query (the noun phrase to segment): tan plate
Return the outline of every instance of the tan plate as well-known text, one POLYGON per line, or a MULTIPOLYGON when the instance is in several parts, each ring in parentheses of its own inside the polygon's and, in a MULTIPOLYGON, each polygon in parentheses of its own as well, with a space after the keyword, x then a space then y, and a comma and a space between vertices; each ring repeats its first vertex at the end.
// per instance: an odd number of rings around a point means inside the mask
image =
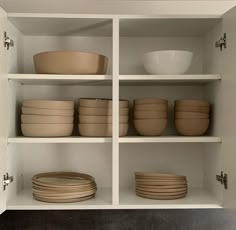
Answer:
POLYGON ((173 178, 181 178, 186 179, 186 176, 173 174, 168 173, 164 173, 148 172, 135 172, 135 176, 145 176, 154 177, 158 177, 173 178))
POLYGON ((155 179, 168 180, 186 180, 186 177, 182 176, 184 177, 172 177, 158 176, 147 176, 135 175, 135 178, 138 179, 146 179, 150 180, 154 179, 157 180, 155 179))
POLYGON ((173 185, 171 186, 178 185, 187 185, 187 181, 159 181, 149 182, 145 181, 147 182, 136 182, 136 184, 137 186, 142 185, 140 186, 144 185, 142 186, 149 185, 153 185, 151 186, 158 185, 173 185))
POLYGON ((196 106, 175 106, 175 111, 180 112, 194 112, 203 113, 207 113, 207 115, 210 111, 210 107, 196 106))
POLYGON ((148 104, 167 104, 168 102, 168 100, 162 99, 135 99, 134 102, 135 105, 148 104))
MULTIPOLYGON (((91 116, 85 115, 81 115, 77 118, 79 118, 79 123, 82 124, 106 124, 104 123, 111 124, 112 122, 112 116, 91 116)), ((119 116, 119 123, 122 124, 127 124, 128 122, 128 118, 130 117, 126 116, 119 116)))
POLYGON ((173 196, 168 195, 170 196, 166 196, 150 195, 144 195, 140 193, 136 192, 136 196, 137 195, 141 197, 150 199, 163 200, 169 200, 180 199, 186 197, 187 193, 173 196))
MULTIPOLYGON (((83 107, 79 107, 79 111, 78 109, 79 115, 97 116, 111 116, 112 114, 112 109, 110 108, 106 109, 108 108, 91 108, 83 107)), ((128 116, 129 110, 128 108, 120 108, 119 110, 119 114, 122 116, 128 116)))
POLYGON ((175 105, 191 106, 196 106, 209 107, 210 105, 207 101, 201 100, 176 100, 175 103, 175 105))
POLYGON ((151 111, 162 112, 166 112, 168 109, 168 105, 166 104, 143 104, 139 105, 135 105, 134 110, 135 111, 151 111))
POLYGON ((187 184, 185 185, 142 185, 138 184, 137 187, 145 189, 161 189, 159 190, 166 189, 180 189, 187 188, 187 184))
POLYGON ((146 195, 157 196, 155 195, 160 196, 172 196, 185 194, 187 193, 187 189, 183 190, 185 191, 173 192, 150 192, 137 189, 136 188, 136 192, 143 195, 146 195))
POLYGON ((63 192, 61 193, 66 192, 64 193, 69 192, 76 192, 85 191, 96 190, 97 188, 97 186, 95 185, 87 187, 82 186, 76 187, 74 189, 74 185, 72 188, 72 186, 68 187, 69 186, 61 187, 47 187, 39 185, 38 184, 32 183, 32 189, 36 191, 37 191, 41 192, 39 191, 46 192, 44 191, 51 192, 63 192))
POLYGON ((74 115, 74 110, 63 110, 47 109, 38 109, 34 108, 22 107, 22 114, 29 115, 38 115, 55 116, 70 116, 70 117, 74 115))
POLYGON ((51 109, 68 110, 73 110, 74 108, 74 101, 63 101, 45 100, 27 100, 23 101, 23 107, 37 108, 46 109, 51 109))
POLYGON ((168 117, 167 110, 166 112, 162 112, 148 111, 134 111, 134 118, 135 120, 144 119, 167 119, 167 115, 168 117))
POLYGON ((140 191, 141 192, 159 193, 178 193, 185 192, 187 191, 187 187, 182 188, 178 189, 150 189, 136 186, 136 190, 140 191))
POLYGON ((209 118, 209 114, 204 113, 192 112, 175 112, 175 119, 197 119, 195 118, 200 119, 207 119, 209 118))
MULTIPOLYGON (((79 101, 79 106, 83 107, 92 108, 111 108, 112 106, 112 101, 111 99, 95 98, 80 98, 79 101)), ((119 107, 121 108, 125 108, 129 107, 129 101, 125 100, 120 100, 119 103, 119 107)))
POLYGON ((21 118, 21 122, 24 124, 73 124, 74 118, 69 116, 49 116, 31 115, 23 115, 22 113, 21 118))

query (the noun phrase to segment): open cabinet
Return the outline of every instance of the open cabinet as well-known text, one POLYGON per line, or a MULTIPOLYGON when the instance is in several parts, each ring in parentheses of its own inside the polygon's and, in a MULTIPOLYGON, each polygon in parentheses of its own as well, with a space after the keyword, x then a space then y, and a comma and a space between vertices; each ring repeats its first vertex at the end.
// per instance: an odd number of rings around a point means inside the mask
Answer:
POLYGON ((15 42, 13 47, 0 46, 0 100, 1 104, 0 123, 0 176, 4 188, 0 189, 0 213, 5 210, 42 209, 115 209, 206 208, 235 207, 236 184, 234 178, 236 174, 234 165, 236 144, 235 125, 233 119, 236 115, 236 108, 234 104, 236 79, 235 80, 236 32, 234 27, 236 20, 236 8, 223 15, 209 16, 204 15, 175 17, 160 17, 153 15, 104 15, 8 14, 0 9, 0 43, 4 44, 4 34, 15 42), (73 100, 77 103, 79 97, 113 98, 113 134, 111 138, 87 138, 79 136, 76 121, 72 138, 28 138, 22 136, 20 128, 20 113, 22 101, 26 99, 50 99, 73 100), (98 186, 98 192, 95 198, 87 201, 69 204, 57 204, 45 203, 34 200, 31 193, 31 176, 42 171, 82 171, 95 176, 98 186), (141 98, 164 98, 169 100, 169 116, 168 127, 161 137, 146 137, 138 136, 133 127, 131 114, 128 137, 119 137, 119 98, 129 100, 131 105, 134 99, 141 98), (32 56, 36 53, 48 50, 64 50, 97 52, 106 55, 109 59, 107 75, 42 75, 34 73, 32 56), (169 172, 186 175, 188 179, 189 191, 186 198, 169 201, 150 200, 135 196, 134 184, 134 171, 150 171, 169 172), (175 99, 207 99, 212 105, 212 121, 210 129, 206 136, 192 137, 178 136, 174 128, 173 117, 173 103, 175 99), (182 75, 147 75, 142 68, 142 54, 149 51, 161 49, 181 49, 194 51, 194 58, 189 73, 182 75), (226 47, 215 47, 216 42, 226 33, 226 47), (12 176, 14 180, 8 184, 12 176), (5 178, 8 172, 9 178, 5 178))

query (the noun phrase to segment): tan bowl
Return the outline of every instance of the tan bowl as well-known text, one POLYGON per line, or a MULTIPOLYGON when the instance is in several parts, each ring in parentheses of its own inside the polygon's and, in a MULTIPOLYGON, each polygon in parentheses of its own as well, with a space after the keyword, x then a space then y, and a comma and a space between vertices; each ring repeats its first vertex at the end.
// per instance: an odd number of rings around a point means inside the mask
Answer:
POLYGON ((205 113, 191 112, 175 112, 175 118, 178 119, 197 119, 195 118, 200 119, 207 119, 209 118, 209 114, 205 113))
POLYGON ((73 119, 72 115, 71 117, 61 116, 49 116, 31 115, 21 115, 21 122, 24 124, 73 124, 74 117, 73 119))
POLYGON ((194 112, 203 113, 207 113, 207 115, 210 111, 210 107, 202 106, 175 106, 175 111, 180 112, 194 112))
POLYGON ((187 136, 199 136, 204 134, 207 130, 209 126, 209 119, 177 119, 176 121, 175 119, 175 124, 177 132, 182 135, 187 136))
MULTIPOLYGON (((106 107, 112 108, 112 100, 110 99, 104 99, 88 98, 83 98, 79 99, 79 104, 81 107, 96 108, 108 108, 106 107)), ((129 107, 129 101, 125 100, 120 100, 119 103, 120 108, 125 108, 129 107)))
MULTIPOLYGON (((81 136, 94 137, 103 137, 112 136, 112 125, 110 124, 79 124, 78 127, 79 127, 79 131, 81 136)), ((126 136, 128 132, 128 124, 120 124, 119 127, 119 136, 126 136)))
POLYGON ((168 100, 160 99, 135 99, 134 101, 134 105, 149 104, 168 104, 168 100))
POLYGON ((134 120, 134 126, 136 130, 138 133, 139 134, 143 136, 157 136, 161 135, 161 133, 165 130, 167 123, 167 119, 149 119, 147 120, 134 120))
POLYGON ((58 137, 69 136, 72 134, 73 128, 73 124, 21 124, 21 129, 24 136, 33 137, 58 137))
POLYGON ((134 111, 151 111, 166 112, 168 109, 168 104, 142 104, 140 105, 135 105, 134 109, 136 110, 134 111))
MULTIPOLYGON (((103 124, 107 123, 111 124, 112 122, 112 116, 94 116, 80 115, 79 118, 79 122, 82 124, 103 124)), ((119 119, 119 123, 124 124, 128 123, 128 116, 120 116, 119 119)))
POLYGON ((74 110, 63 110, 47 109, 38 109, 34 108, 22 107, 22 114, 29 115, 39 115, 56 116, 73 116, 74 114, 74 110))
POLYGON ((68 110, 66 109, 70 110, 74 109, 74 101, 62 101, 44 100, 26 100, 24 101, 23 102, 23 107, 37 108, 48 109, 57 109, 64 110, 62 109, 68 110))
POLYGON ((102 55, 97 54, 93 53, 78 52, 64 51, 53 51, 49 52, 45 52, 37 54, 33 56, 36 73, 43 74, 105 74, 107 69, 108 58, 102 55))
POLYGON ((134 119, 137 119, 135 120, 140 119, 167 119, 167 112, 163 112, 147 111, 134 111, 134 119))
POLYGON ((209 107, 210 105, 207 101, 201 100, 176 100, 175 103, 175 105, 184 106, 196 106, 209 107))
MULTIPOLYGON (((79 107, 79 113, 80 115, 97 116, 111 116, 112 114, 112 109, 100 108, 91 108, 83 107, 79 107)), ((121 116, 128 116, 129 110, 128 108, 120 108, 119 112, 121 116)))

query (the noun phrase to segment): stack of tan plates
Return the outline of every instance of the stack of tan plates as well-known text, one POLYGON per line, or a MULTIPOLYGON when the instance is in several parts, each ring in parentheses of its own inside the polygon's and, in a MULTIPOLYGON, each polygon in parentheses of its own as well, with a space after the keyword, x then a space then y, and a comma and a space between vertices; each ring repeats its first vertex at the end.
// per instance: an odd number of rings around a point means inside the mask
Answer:
POLYGON ((70 136, 73 130, 74 112, 74 101, 60 101, 38 100, 25 100, 23 103, 21 119, 21 129, 24 136, 33 137, 55 137, 70 136))
POLYGON ((185 176, 182 176, 171 174, 155 173, 137 172, 135 173, 136 189, 136 195, 146 198, 153 199, 162 200, 166 200, 179 199, 185 197, 187 194, 187 180, 185 176))
POLYGON ((168 106, 168 102, 167 100, 159 99, 136 99, 138 100, 134 100, 134 126, 138 134, 145 136, 159 136, 165 129, 167 124, 168 106))
MULTIPOLYGON (((79 101, 79 131, 81 136, 96 137, 101 137, 112 136, 112 100, 106 99, 98 99, 92 98, 88 99, 82 98, 79 101)), ((119 136, 123 136, 127 135, 128 129, 128 122, 129 102, 125 100, 120 100, 119 104, 120 108, 119 109, 120 113, 119 122, 119 136)))
POLYGON ((195 100, 178 100, 176 101, 175 102, 175 124, 177 132, 182 135, 189 136, 196 136, 203 135, 207 130, 208 129, 210 120, 209 119, 210 105, 207 101, 195 100))
POLYGON ((92 198, 96 195, 97 187, 94 179, 92 176, 85 174, 73 172, 50 172, 48 173, 43 173, 33 176, 32 181, 32 185, 33 195, 34 199, 45 202, 59 203, 63 203, 76 202, 87 200, 92 198))

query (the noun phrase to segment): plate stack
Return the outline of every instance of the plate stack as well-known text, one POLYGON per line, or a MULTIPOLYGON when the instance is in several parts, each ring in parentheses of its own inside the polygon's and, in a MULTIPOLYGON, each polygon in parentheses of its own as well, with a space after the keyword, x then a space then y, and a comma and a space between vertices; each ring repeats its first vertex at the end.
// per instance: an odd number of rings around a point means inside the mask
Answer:
POLYGON ((178 100, 176 101, 175 102, 175 124, 177 132, 182 135, 189 136, 199 136, 204 134, 207 130, 208 129, 210 120, 209 119, 210 105, 207 101, 193 100, 178 100))
POLYGON ((134 126, 138 134, 145 136, 159 136, 165 129, 167 124, 168 106, 168 102, 167 100, 159 99, 136 99, 138 100, 134 100, 134 126))
MULTIPOLYGON (((106 99, 97 99, 93 98, 89 99, 81 98, 79 101, 79 109, 78 107, 79 115, 79 131, 81 136, 96 137, 103 137, 112 136, 112 100, 106 99)), ((128 120, 129 106, 129 102, 125 100, 120 100, 119 104, 120 108, 119 109, 120 113, 119 122, 119 136, 126 136, 128 131, 128 120)))
POLYGON ((82 201, 90 199, 94 197, 97 191, 97 187, 94 179, 92 176, 85 174, 73 172, 50 172, 48 173, 43 173, 33 176, 32 181, 32 185, 33 195, 34 199, 45 202, 56 203, 65 203, 82 201))
POLYGON ((73 130, 74 112, 74 101, 59 101, 37 100, 25 100, 23 103, 21 119, 21 129, 24 136, 33 137, 55 137, 70 136, 73 130))
POLYGON ((187 194, 187 180, 185 176, 182 176, 171 174, 153 173, 137 172, 135 173, 136 189, 136 195, 140 196, 141 197, 152 199, 162 200, 166 200, 179 199, 185 197, 187 194))

